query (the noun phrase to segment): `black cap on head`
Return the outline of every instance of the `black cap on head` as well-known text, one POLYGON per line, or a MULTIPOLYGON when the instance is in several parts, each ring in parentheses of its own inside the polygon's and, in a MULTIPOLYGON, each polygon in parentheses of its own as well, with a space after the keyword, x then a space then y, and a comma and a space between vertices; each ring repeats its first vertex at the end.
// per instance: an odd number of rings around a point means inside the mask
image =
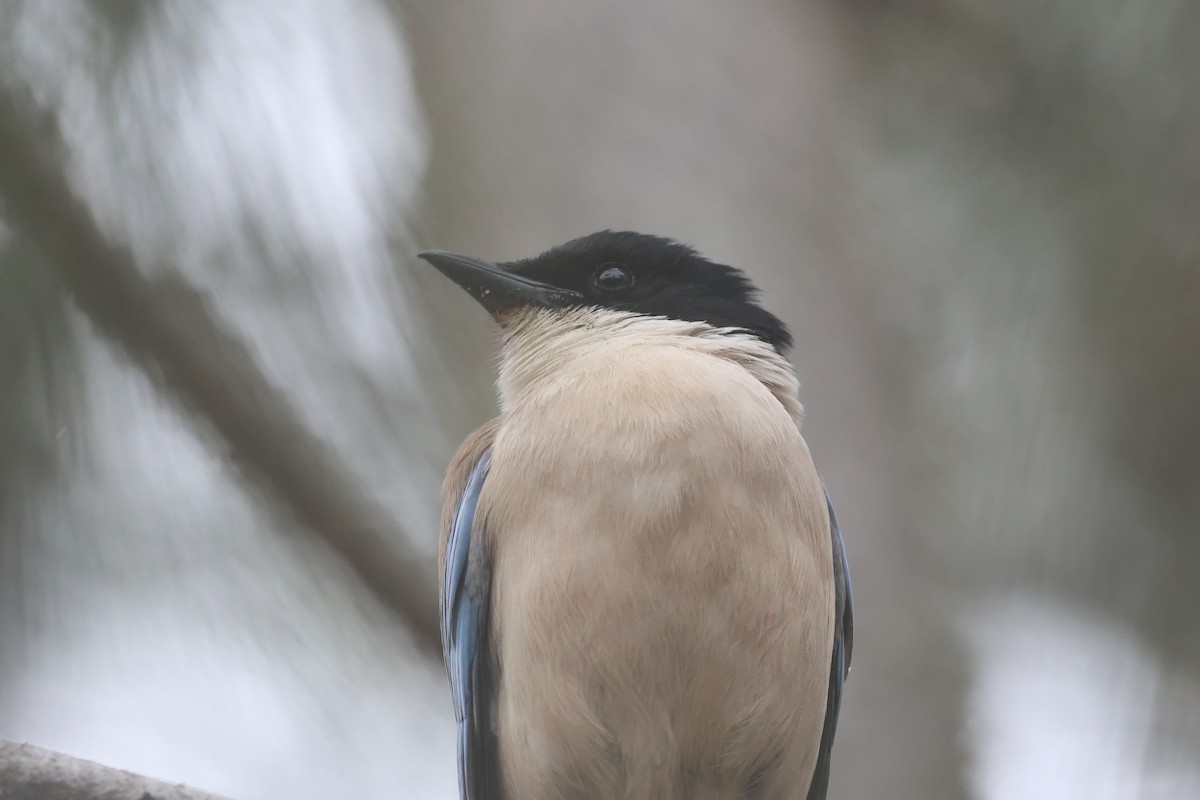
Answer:
POLYGON ((791 346, 791 337, 784 323, 756 303, 758 291, 741 270, 705 259, 688 246, 664 238, 631 232, 603 231, 573 240, 532 258, 496 265, 440 251, 429 251, 419 254, 469 292, 494 315, 521 304, 549 307, 596 306, 682 320, 705 322, 716 327, 740 328, 768 343, 782 354, 791 346))

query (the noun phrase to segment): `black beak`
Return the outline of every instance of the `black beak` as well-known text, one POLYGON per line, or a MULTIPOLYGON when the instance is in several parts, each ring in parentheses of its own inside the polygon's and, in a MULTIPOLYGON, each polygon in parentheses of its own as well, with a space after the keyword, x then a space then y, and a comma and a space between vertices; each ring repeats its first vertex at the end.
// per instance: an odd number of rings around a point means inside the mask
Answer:
POLYGON ((522 306, 559 307, 583 302, 583 296, 576 292, 556 287, 514 274, 494 264, 450 252, 431 250, 421 252, 417 255, 431 264, 462 288, 487 310, 494 315, 506 310, 522 306))

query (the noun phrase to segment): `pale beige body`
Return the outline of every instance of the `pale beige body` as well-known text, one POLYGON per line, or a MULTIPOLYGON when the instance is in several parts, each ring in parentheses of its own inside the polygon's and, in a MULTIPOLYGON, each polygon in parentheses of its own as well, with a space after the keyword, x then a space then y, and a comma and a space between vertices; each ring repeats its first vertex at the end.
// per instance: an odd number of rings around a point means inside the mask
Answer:
POLYGON ((700 324, 630 318, 608 312, 576 312, 571 315, 532 314, 510 322, 501 372, 502 416, 466 441, 447 478, 447 506, 452 507, 478 453, 491 442, 492 460, 475 521, 492 554, 492 647, 497 673, 494 715, 505 800, 668 800, 803 799, 808 791, 822 729, 833 636, 834 596, 829 522, 820 482, 799 428, 801 410, 791 369, 772 349, 749 337, 722 335, 700 324))

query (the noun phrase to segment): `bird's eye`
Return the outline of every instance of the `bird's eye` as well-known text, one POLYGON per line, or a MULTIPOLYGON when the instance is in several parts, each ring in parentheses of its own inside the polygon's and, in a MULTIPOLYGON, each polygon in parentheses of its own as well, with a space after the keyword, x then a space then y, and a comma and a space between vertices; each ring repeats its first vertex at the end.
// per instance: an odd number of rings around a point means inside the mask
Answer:
POLYGON ((634 283, 634 277, 632 272, 624 266, 614 263, 607 263, 601 265, 593 275, 592 282, 599 291, 608 294, 618 293, 630 289, 634 283))

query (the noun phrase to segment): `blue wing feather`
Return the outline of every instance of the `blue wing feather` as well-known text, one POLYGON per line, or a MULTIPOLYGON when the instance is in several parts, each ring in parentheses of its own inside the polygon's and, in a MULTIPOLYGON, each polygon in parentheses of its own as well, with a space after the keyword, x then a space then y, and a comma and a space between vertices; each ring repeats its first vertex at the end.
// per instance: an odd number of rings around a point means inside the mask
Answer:
POLYGON ((852 657, 854 617, 851 579, 844 541, 831 500, 826 492, 826 497, 834 549, 834 565, 837 596, 837 620, 840 624, 834 629, 841 633, 844 650, 844 671, 842 675, 843 682, 848 675, 852 657))
POLYGON ((459 791, 461 800, 488 800, 492 783, 492 732, 488 716, 490 704, 488 633, 489 629, 490 567, 485 545, 474 524, 479 498, 490 463, 490 448, 483 453, 471 471, 452 520, 445 551, 441 603, 441 630, 444 658, 448 672, 457 727, 459 791))
POLYGON ((844 683, 849 673, 853 643, 853 608, 850 578, 844 543, 832 504, 826 491, 826 499, 830 521, 835 588, 834 640, 827 697, 826 713, 815 772, 806 800, 825 800, 827 795, 830 772, 832 746, 835 735, 844 683))

